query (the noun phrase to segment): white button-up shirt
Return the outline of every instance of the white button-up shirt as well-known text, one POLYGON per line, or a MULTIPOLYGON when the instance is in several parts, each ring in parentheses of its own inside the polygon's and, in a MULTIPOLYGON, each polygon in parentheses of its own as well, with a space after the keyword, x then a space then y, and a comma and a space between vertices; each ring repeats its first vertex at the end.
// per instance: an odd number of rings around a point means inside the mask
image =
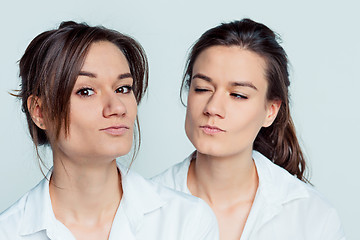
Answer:
MULTIPOLYGON (((140 239, 173 240, 177 239, 190 240, 218 240, 219 236, 216 218, 207 204, 194 197, 150 182, 139 175, 118 164, 122 179, 123 195, 113 222, 109 238, 111 240, 121 239, 130 240, 140 239)), ((27 193, 11 207, 3 212, 0 216, 0 240, 41 240, 45 239, 58 240, 71 240, 75 239, 71 232, 61 222, 57 220, 52 209, 51 201, 49 191, 49 180, 43 179, 37 186, 27 193)), ((46 178, 50 180, 51 170, 46 178)))
MULTIPOLYGON (((282 168, 273 163, 259 152, 253 150, 253 157, 259 178, 259 184, 255 198, 240 240, 262 240, 264 239, 275 240, 344 240, 345 238, 337 212, 324 198, 309 185, 302 182, 282 168)), ((187 186, 187 179, 189 167, 191 159, 191 154, 188 158, 155 177, 152 180, 163 184, 169 187, 186 193, 191 194, 187 186)))

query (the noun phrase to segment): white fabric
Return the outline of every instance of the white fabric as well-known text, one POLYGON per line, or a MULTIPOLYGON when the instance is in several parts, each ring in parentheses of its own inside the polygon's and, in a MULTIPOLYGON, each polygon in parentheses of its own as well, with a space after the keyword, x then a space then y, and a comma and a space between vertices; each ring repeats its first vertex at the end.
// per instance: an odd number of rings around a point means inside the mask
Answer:
MULTIPOLYGON (((216 218, 207 204, 192 196, 166 188, 157 184, 151 183, 136 173, 129 171, 124 167, 118 164, 122 177, 123 196, 113 222, 109 238, 111 240, 120 239, 131 240, 135 239, 158 240, 164 239, 169 240, 181 239, 186 240, 197 239, 215 240, 219 239, 216 218)), ((38 240, 48 239, 55 240, 71 240, 75 239, 71 232, 59 221, 55 217, 52 208, 49 192, 49 182, 44 178, 37 186, 27 193, 11 207, 3 212, 0 216, 0 240, 17 240, 17 239, 38 240)), ((50 179, 51 170, 46 178, 50 179)))
MULTIPOLYGON (((309 185, 302 182, 282 168, 273 163, 259 152, 253 150, 253 157, 259 177, 259 187, 242 235, 240 240, 261 240, 265 239, 284 240, 344 240, 345 238, 337 212, 322 196, 309 185)), ((189 167, 191 159, 191 154, 187 159, 175 165, 152 179, 155 182, 161 183, 169 187, 186 193, 191 194, 187 186, 187 179, 189 167)))

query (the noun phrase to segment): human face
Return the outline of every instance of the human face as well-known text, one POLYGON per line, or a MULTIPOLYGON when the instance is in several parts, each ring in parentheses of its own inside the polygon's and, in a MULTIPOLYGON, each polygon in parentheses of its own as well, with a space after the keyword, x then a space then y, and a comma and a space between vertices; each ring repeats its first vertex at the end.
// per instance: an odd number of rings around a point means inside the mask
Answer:
POLYGON ((267 101, 266 96, 268 83, 265 77, 265 73, 266 63, 262 57, 251 51, 243 49, 237 46, 214 46, 208 48, 201 52, 194 63, 190 87, 188 95, 187 110, 185 125, 186 134, 199 153, 219 157, 226 157, 238 155, 245 152, 251 154, 253 143, 261 127, 265 127, 270 126, 274 119, 280 106, 279 102, 271 101, 267 101))
POLYGON ((132 90, 133 81, 127 60, 123 54, 116 45, 106 41, 102 41, 91 44, 82 68, 77 79, 70 98, 70 118, 69 131, 66 137, 62 129, 59 139, 52 143, 55 161, 56 155, 81 162, 103 159, 113 160, 115 158, 127 154, 131 149, 133 137, 133 129, 137 111, 137 105, 134 94, 132 90))

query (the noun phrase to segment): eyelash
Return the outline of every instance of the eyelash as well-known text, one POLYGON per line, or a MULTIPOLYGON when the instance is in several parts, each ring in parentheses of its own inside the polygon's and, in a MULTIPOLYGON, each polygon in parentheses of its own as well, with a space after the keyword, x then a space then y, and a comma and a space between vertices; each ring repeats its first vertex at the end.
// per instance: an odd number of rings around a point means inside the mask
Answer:
MULTIPOLYGON (((236 99, 248 99, 248 97, 241 94, 236 93, 232 93, 229 95, 236 99)), ((208 89, 200 88, 196 88, 193 90, 197 93, 201 93, 209 91, 208 89)))
POLYGON ((115 92, 120 93, 121 93, 120 91, 117 90, 121 89, 125 89, 128 91, 126 92, 122 92, 122 95, 123 94, 127 94, 131 92, 133 89, 134 88, 130 85, 124 85, 126 86, 122 86, 118 88, 117 88, 115 92))
POLYGON ((248 99, 248 97, 240 94, 234 93, 229 94, 236 99, 248 99))
POLYGON ((80 96, 81 97, 89 97, 93 95, 94 93, 91 94, 91 95, 84 93, 90 91, 94 92, 94 91, 93 89, 88 87, 83 87, 85 88, 82 88, 76 91, 76 94, 80 96))
MULTIPOLYGON (((81 97, 89 97, 93 95, 95 90, 89 87, 84 87, 76 91, 76 94, 80 96, 81 97), (89 95, 89 91, 92 91, 93 93, 89 95)), ((129 94, 133 89, 134 88, 130 85, 125 85, 120 87, 115 90, 116 93, 127 94, 129 94)))
POLYGON ((195 90, 194 91, 199 93, 204 92, 210 91, 207 89, 199 88, 195 88, 195 90))

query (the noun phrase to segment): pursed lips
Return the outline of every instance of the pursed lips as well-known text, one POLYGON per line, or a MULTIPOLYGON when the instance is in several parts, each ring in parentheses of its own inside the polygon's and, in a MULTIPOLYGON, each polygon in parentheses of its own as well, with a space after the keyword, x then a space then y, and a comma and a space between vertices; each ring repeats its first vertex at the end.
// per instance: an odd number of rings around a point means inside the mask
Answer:
POLYGON ((200 126, 200 129, 202 129, 204 133, 212 135, 218 133, 222 132, 226 132, 226 131, 216 126, 207 125, 204 125, 200 126))
POLYGON ((122 135, 131 128, 127 127, 129 126, 123 125, 115 125, 117 126, 112 126, 105 128, 99 130, 107 133, 111 135, 117 136, 122 135))

